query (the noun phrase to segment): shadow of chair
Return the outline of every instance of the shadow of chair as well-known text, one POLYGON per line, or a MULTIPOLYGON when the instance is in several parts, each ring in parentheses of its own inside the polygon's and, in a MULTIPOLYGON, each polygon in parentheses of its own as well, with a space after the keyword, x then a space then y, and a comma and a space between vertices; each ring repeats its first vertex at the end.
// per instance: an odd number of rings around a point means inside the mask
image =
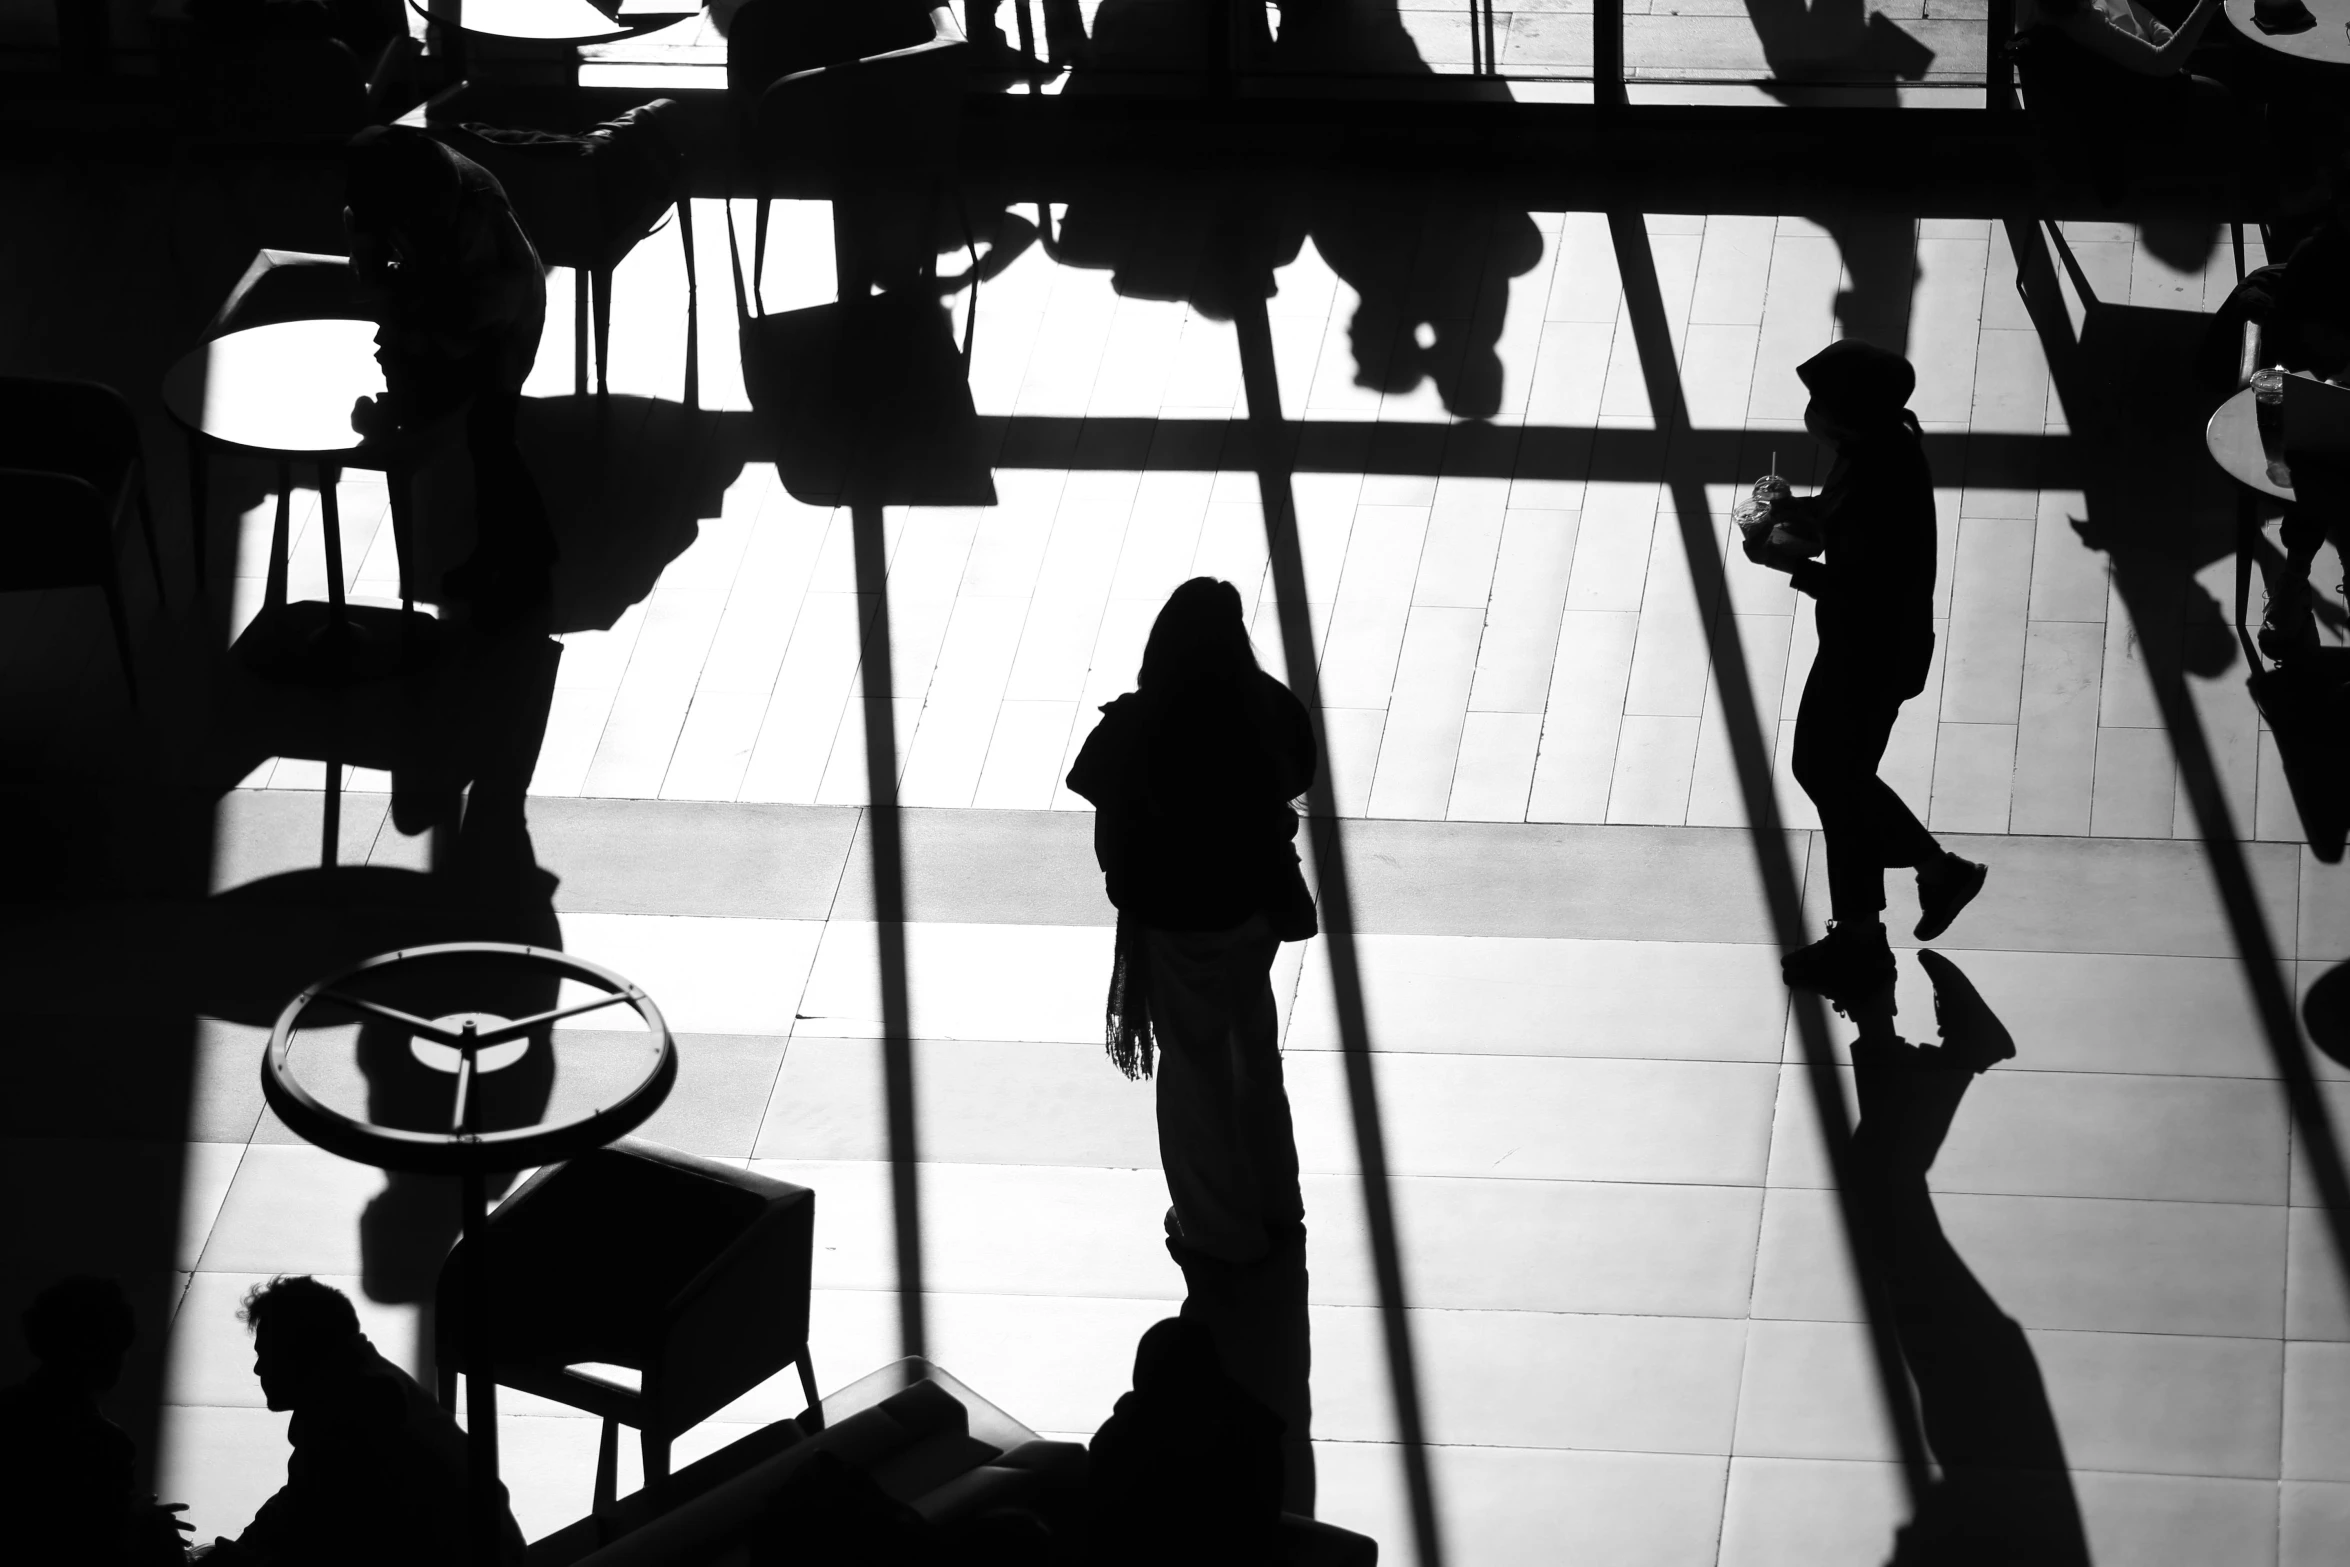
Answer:
POLYGON ((128 403, 113 389, 91 382, 0 377, 0 516, 7 524, 0 536, 0 592, 96 585, 104 591, 125 683, 135 705, 138 693, 116 548, 125 513, 136 503, 160 602, 164 589, 138 427, 128 403))
POLYGON ((685 159, 661 119, 677 109, 673 100, 655 99, 575 137, 473 124, 428 126, 436 140, 490 172, 505 190, 516 217, 543 265, 572 268, 586 284, 575 290, 575 387, 586 392, 591 304, 596 391, 608 394, 608 350, 613 269, 675 209, 688 285, 689 403, 698 400, 692 370, 698 317, 693 236, 685 159))
MULTIPOLYGON (((819 1399, 807 1345, 815 1196, 810 1190, 634 1138, 538 1172, 496 1209, 489 1220, 492 1373, 498 1382, 602 1417, 594 1506, 605 1512, 615 1499, 618 1425, 640 1431, 646 1485, 667 1477, 671 1441, 789 1364, 795 1366, 810 1406, 819 1399)), ((443 1406, 454 1408, 471 1246, 453 1249, 437 1285, 436 1362, 443 1406)))
MULTIPOLYGON (((943 5, 926 8, 917 0, 882 0, 862 6, 825 5, 813 0, 755 0, 735 14, 728 36, 728 99, 739 158, 757 193, 751 290, 756 295, 766 246, 770 199, 785 190, 832 199, 839 297, 849 299, 929 273, 934 259, 933 231, 939 200, 956 175, 968 50, 952 12, 943 5)), ((738 309, 748 316, 738 283, 738 309)))

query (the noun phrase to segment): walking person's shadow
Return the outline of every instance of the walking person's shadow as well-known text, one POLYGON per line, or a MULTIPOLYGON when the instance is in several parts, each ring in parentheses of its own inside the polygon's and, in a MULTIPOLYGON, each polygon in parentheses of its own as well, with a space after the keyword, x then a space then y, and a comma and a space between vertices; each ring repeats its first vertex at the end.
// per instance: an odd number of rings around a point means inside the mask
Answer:
POLYGON ((2015 1041, 1962 972, 1943 955, 1926 949, 1917 954, 1933 985, 1942 1043, 1936 1048, 1907 1043, 1894 1030, 1891 989, 1850 1009, 1861 1034, 1851 1049, 1861 1113, 1851 1149, 1870 1248, 1893 1301, 1895 1331, 1917 1391, 1926 1438, 1940 1472, 1895 1543, 1895 1567, 1970 1567, 1993 1562, 2023 1567, 2086 1567, 2090 1559, 2061 1439, 2035 1357, 2022 1326, 2005 1314, 1949 1241, 1926 1179, 1968 1090, 1980 1075, 2016 1053, 2015 1041))

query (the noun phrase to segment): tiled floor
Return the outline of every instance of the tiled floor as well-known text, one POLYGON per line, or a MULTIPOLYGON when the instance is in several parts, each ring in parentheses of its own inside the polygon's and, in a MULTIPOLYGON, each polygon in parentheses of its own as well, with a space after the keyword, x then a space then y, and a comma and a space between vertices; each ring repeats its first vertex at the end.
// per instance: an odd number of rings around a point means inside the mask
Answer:
MULTIPOLYGON (((1337 196, 1308 212, 1267 311, 1284 416, 1307 427, 1293 489, 1438 1520, 1453 1564, 1882 1562, 1910 1509, 1843 1243, 1759 852, 1791 863, 1819 917, 1818 845, 1783 765, 1787 708, 1813 652, 1808 608, 1721 549, 1732 490, 1769 466, 1816 478, 1791 365, 1842 329, 1902 340, 1916 360, 1943 511, 1942 658, 1896 735, 1888 776, 1993 877, 1943 949, 2013 1035, 2018 1054, 1974 1083, 1932 1168, 1933 1210, 1950 1244, 2027 1344, 2097 1562, 2330 1563, 2350 1536, 2350 1309, 2247 953, 2288 1005, 2350 954, 2350 875, 2303 850, 2272 749, 2192 597, 2229 598, 2227 566, 2197 558, 2165 610, 2109 569, 2110 503, 2074 484, 2070 427, 2002 227, 1908 214, 1606 216, 1407 203, 1408 229, 1337 196), (1725 636, 1742 649, 1760 732, 1778 742, 1783 839, 1750 833, 1716 672, 1725 636), (1691 426, 1659 439, 1618 261, 1644 233, 1691 426), (2206 844, 2159 701, 2177 678, 2242 843, 2206 844), (1710 537, 1730 586, 1711 603, 1681 543, 1710 537)), ((930 1336, 938 1360, 1036 1428, 1083 1435, 1123 1388, 1136 1335, 1176 1304, 1148 1096, 1098 1057, 1110 931, 1081 806, 1058 783, 1094 705, 1126 687, 1155 603, 1194 571, 1240 582, 1269 668, 1284 660, 1235 326, 1178 301, 1193 279, 1144 241, 1091 253, 1079 200, 982 288, 970 385, 993 453, 993 506, 892 508, 885 520, 930 1336)), ((754 446, 714 239, 705 238, 699 422, 683 418, 682 256, 666 232, 620 269, 605 470, 550 471, 572 375, 566 332, 550 331, 533 385, 541 465, 567 530, 642 544, 575 549, 540 736, 501 737, 528 836, 503 846, 509 920, 645 984, 681 1036, 682 1079, 647 1135, 802 1181, 820 1193, 814 1357, 835 1386, 898 1352, 861 685, 873 605, 855 575, 848 514, 798 500, 754 446)), ((9 701, 45 701, 51 751, 209 817, 208 860, 177 891, 47 909, 13 924, 4 970, 45 1019, 7 1067, 29 1085, 0 1137, 0 1190, 69 1192, 98 1214, 182 1163, 159 1484, 209 1533, 235 1530, 280 1472, 283 1420, 260 1409, 232 1304, 254 1278, 303 1270, 345 1283, 386 1348, 414 1359, 424 1264, 361 1225, 385 1178, 302 1145, 262 1107, 253 1068, 275 1007, 334 958, 398 942, 398 889, 482 870, 353 747, 331 825, 322 748, 269 756, 265 726, 55 718, 116 700, 102 642, 61 612, 46 659, 10 641, 9 701)), ((1286 950, 1277 972, 1308 1192, 1320 1509, 1411 1560, 1411 1538, 1327 939, 1286 950)), ((2197 313, 2233 279, 2224 242, 2110 223, 2067 227, 2104 304, 2197 313)), ((585 1509, 593 1425, 518 1396, 506 1404, 508 1478, 534 1535, 585 1509)), ((141 613, 163 715, 258 605, 267 510, 247 512, 221 621, 141 613)), ((826 298, 826 209, 786 204, 766 279, 772 308, 826 298)), ((343 485, 353 591, 382 597, 394 577, 380 490, 343 485)), ((70 1203, 15 1208, 26 1256, 75 1257, 70 1203)), ((687 1440, 699 1452, 796 1405, 772 1383, 687 1440)), ((314 497, 302 493, 292 592, 324 588, 314 497)), ((1898 1026, 1936 1039, 1925 972, 1904 953, 1898 1026)), ((2318 1056, 2316 1096, 2350 1113, 2350 1071, 2318 1056)), ((220 672, 203 711, 236 714, 237 677, 220 672)))

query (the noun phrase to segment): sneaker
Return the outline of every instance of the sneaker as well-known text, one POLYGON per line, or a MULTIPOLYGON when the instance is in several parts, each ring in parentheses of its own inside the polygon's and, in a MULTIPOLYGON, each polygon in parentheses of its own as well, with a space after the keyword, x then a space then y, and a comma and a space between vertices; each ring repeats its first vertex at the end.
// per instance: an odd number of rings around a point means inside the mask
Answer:
POLYGON ((1783 980, 1790 986, 1810 990, 1831 998, 1869 995, 1895 979, 1895 964, 1881 923, 1872 921, 1867 924, 1831 921, 1828 934, 1818 941, 1782 957, 1783 980))
POLYGON ((1943 933, 1962 910, 1982 889, 1987 878, 1987 866, 1947 853, 1938 862, 1917 872, 1921 913, 1913 934, 1918 941, 1930 941, 1943 933))

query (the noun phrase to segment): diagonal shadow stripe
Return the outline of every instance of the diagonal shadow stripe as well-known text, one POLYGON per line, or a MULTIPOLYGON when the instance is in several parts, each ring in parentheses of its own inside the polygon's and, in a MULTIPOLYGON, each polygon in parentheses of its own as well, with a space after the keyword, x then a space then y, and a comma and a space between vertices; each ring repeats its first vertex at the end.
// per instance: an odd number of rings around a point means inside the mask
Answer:
MULTIPOLYGON (((1654 428, 1324 421, 1287 421, 1290 472, 1648 482, 1664 479, 1667 432, 1654 428)), ((1080 470, 1246 471, 1253 426, 1249 420, 991 415, 980 420, 1000 453, 996 467, 1080 470)), ((2039 488, 2070 461, 2071 437, 2051 434, 1927 432, 1926 451, 1933 470, 1976 487, 2039 488)), ((1674 456, 1717 482, 1730 482, 1744 429, 1693 428, 1685 424, 1671 437, 1674 456)))
POLYGON ((1283 419, 1265 298, 1269 287, 1234 289, 1244 303, 1236 317, 1250 436, 1246 448, 1258 477, 1288 683, 1312 719, 1319 762, 1308 796, 1308 833, 1314 856, 1322 932, 1331 972, 1349 1104, 1356 1142, 1391 1393, 1412 1518, 1417 1567, 1442 1567, 1443 1552, 1427 1456, 1417 1370, 1390 1186, 1383 1126, 1373 1070, 1343 832, 1336 807, 1290 469, 1295 434, 1283 419))
MULTIPOLYGON (((1800 883, 1777 807, 1771 756, 1754 703, 1744 653, 1734 619, 1718 613, 1727 600, 1720 546, 1702 483, 1675 467, 1668 482, 1710 652, 1712 668, 1761 880, 1783 952, 1805 944, 1800 883)), ((1866 1231, 1851 1148, 1852 1127, 1819 996, 1796 989, 1790 995, 1812 1099, 1823 1134, 1848 1258, 1861 1287, 1883 1410, 1895 1435, 1913 1511, 1926 1491, 1929 1469, 1915 1395, 1893 1326, 1889 1291, 1863 1240, 1866 1231)), ((1668 440, 1690 435, 1680 378, 1648 235, 1641 214, 1616 210, 1608 217, 1626 304, 1652 408, 1668 440)))

